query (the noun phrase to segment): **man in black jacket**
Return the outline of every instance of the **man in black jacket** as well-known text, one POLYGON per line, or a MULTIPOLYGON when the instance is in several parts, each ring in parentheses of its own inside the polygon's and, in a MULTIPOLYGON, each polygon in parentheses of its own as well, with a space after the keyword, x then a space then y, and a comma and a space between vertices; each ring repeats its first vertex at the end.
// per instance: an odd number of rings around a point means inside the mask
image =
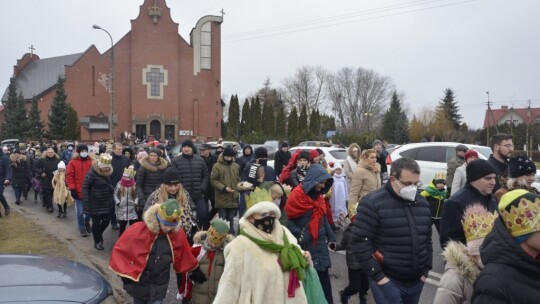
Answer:
POLYGON ((507 177, 507 159, 510 158, 514 149, 513 138, 512 134, 499 133, 494 135, 490 139, 490 145, 492 152, 488 160, 496 169, 496 184, 493 189, 492 193, 494 193, 501 187, 500 182, 501 177, 507 177))
POLYGON ((209 226, 209 209, 208 202, 204 199, 204 195, 209 183, 209 173, 205 162, 202 157, 193 153, 194 145, 192 141, 187 139, 182 142, 181 150, 181 154, 175 157, 172 161, 172 165, 177 168, 181 176, 180 180, 183 187, 188 192, 196 206, 196 215, 199 228, 205 231, 209 226))
MULTIPOLYGON (((131 162, 128 157, 124 156, 122 153, 123 147, 121 143, 115 143, 113 147, 112 160, 112 173, 110 176, 110 180, 111 184, 114 188, 120 180, 124 171, 124 169, 128 168, 131 162)), ((118 230, 119 228, 117 224, 117 219, 116 219, 114 199, 111 194, 111 203, 112 209, 111 207, 112 212, 110 215, 111 225, 113 230, 118 230)))
MULTIPOLYGON (((204 160, 208 170, 209 174, 211 174, 213 167, 216 163, 218 158, 216 155, 212 155, 211 150, 211 146, 208 144, 203 144, 199 149, 200 155, 204 160)), ((205 191, 204 195, 205 199, 210 201, 211 208, 208 219, 212 219, 218 212, 217 208, 215 208, 215 198, 214 189, 209 183, 205 191)))
POLYGON ((291 157, 291 154, 289 150, 290 145, 286 142, 283 142, 280 146, 280 147, 279 151, 277 151, 274 157, 274 169, 277 177, 279 177, 282 171, 287 165, 291 157))
POLYGON ((41 158, 38 162, 36 169, 36 174, 41 178, 40 180, 42 189, 43 203, 44 207, 46 207, 48 213, 53 213, 53 204, 52 202, 53 196, 52 179, 54 175, 53 172, 57 170, 57 166, 60 161, 60 158, 52 147, 48 147, 45 153, 45 157, 41 158))
MULTIPOLYGON (((0 203, 3 205, 5 214, 6 216, 10 214, 10 208, 4 196, 4 191, 5 185, 9 184, 12 178, 12 170, 10 161, 9 156, 5 154, 0 150, 0 203)), ((1 218, 1 212, 0 215, 1 218)))
POLYGON ((443 205, 440 224, 440 244, 443 251, 449 239, 466 244, 466 240, 461 221, 464 213, 468 206, 477 203, 482 204, 488 211, 493 212, 497 207, 497 203, 492 191, 495 186, 496 174, 495 168, 486 160, 478 159, 467 164, 466 171, 467 181, 464 187, 457 192, 443 205))
POLYGON ((429 203, 421 196, 417 194, 417 187, 420 176, 420 169, 416 161, 410 158, 401 158, 392 163, 389 181, 386 185, 364 196, 359 205, 353 227, 352 250, 369 279, 369 284, 376 303, 418 303, 424 283, 432 266, 432 245, 431 236, 432 232, 431 213, 429 203))

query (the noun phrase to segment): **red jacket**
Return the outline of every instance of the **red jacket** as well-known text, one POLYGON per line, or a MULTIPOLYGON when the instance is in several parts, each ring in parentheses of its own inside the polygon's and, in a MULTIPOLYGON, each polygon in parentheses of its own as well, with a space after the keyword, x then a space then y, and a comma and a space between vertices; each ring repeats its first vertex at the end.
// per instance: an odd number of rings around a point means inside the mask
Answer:
POLYGON ((82 200, 82 185, 86 174, 90 169, 92 165, 92 160, 89 155, 86 159, 82 159, 77 153, 73 153, 72 159, 70 160, 66 169, 66 180, 69 190, 77 190, 77 199, 82 200))

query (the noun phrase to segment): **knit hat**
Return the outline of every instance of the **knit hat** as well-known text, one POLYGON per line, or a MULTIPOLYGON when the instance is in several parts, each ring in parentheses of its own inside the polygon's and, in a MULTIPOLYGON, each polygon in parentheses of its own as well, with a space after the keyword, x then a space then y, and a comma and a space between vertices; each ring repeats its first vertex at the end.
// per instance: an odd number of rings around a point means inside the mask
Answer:
POLYGON ((187 139, 183 141, 181 145, 181 148, 183 148, 187 146, 192 148, 193 149, 194 149, 194 145, 192 141, 189 139, 187 139))
POLYGON ((314 150, 310 150, 309 153, 309 160, 310 162, 315 158, 319 156, 319 152, 318 154, 317 150, 313 149, 314 150))
POLYGON ((287 142, 283 142, 280 146, 280 148, 289 147, 290 147, 289 143, 287 142))
POLYGON ((472 149, 468 149, 470 150, 466 150, 468 151, 466 152, 464 157, 465 161, 468 161, 469 158, 474 157, 478 158, 479 157, 478 152, 472 149))
POLYGON ((460 144, 455 147, 455 151, 460 151, 465 152, 469 150, 470 149, 466 146, 462 144, 460 144))
POLYGON ((77 144, 76 151, 78 153, 79 153, 84 150, 87 151, 88 151, 88 149, 87 145, 83 144, 79 144, 78 146, 77 144))
POLYGON ((372 148, 373 147, 378 144, 381 144, 382 146, 382 141, 380 140, 374 140, 372 144, 372 148))
POLYGON ((178 170, 174 167, 169 167, 164 170, 163 178, 162 183, 168 185, 175 184, 179 184, 180 182, 180 174, 178 170))
POLYGON ((208 144, 202 144, 199 149, 199 150, 203 151, 201 150, 210 150, 211 148, 212 147, 208 144))
POLYGON ((233 157, 235 154, 234 150, 231 146, 227 146, 224 150, 223 152, 223 156, 229 156, 233 157))
POLYGON ((177 226, 181 218, 183 210, 175 199, 169 199, 160 205, 157 214, 157 218, 159 222, 167 226, 177 226))
POLYGON ((523 189, 516 189, 508 192, 502 196, 498 206, 498 209, 504 223, 510 234, 520 242, 525 240, 532 233, 540 231, 540 196, 523 189))
POLYGON ((464 214, 462 222, 463 228, 465 235, 468 253, 470 255, 480 255, 480 247, 488 233, 492 230, 494 222, 497 217, 497 212, 490 213, 484 206, 479 203, 475 203, 467 208, 464 214))
POLYGON ((297 160, 304 159, 309 161, 310 156, 309 151, 305 150, 302 150, 299 155, 297 160))
POLYGON ((148 153, 149 154, 154 153, 159 157, 161 156, 161 152, 163 152, 158 148, 151 148, 148 153))
POLYGON ((260 147, 255 150, 255 158, 257 159, 264 158, 268 158, 268 154, 267 149, 263 147, 260 147))
POLYGON ((148 156, 148 153, 145 151, 141 151, 137 154, 137 158, 136 156, 137 160, 143 159, 141 158, 148 156))
POLYGON ((508 173, 510 178, 516 178, 522 176, 536 173, 536 167, 534 163, 531 159, 526 156, 517 156, 509 159, 508 162, 508 173))
POLYGON ((125 168, 122 176, 125 177, 130 178, 134 178, 134 177, 136 173, 136 172, 133 167, 134 166, 130 166, 127 168, 125 168))
POLYGON ((214 245, 222 245, 225 240, 230 229, 230 225, 228 222, 221 219, 216 219, 211 222, 209 229, 208 227, 207 236, 208 240, 214 245))
POLYGON ((66 166, 64 162, 62 161, 60 161, 57 165, 57 169, 64 169, 65 171, 66 167, 66 166))
POLYGON ((112 157, 110 154, 106 153, 103 153, 99 155, 98 163, 98 167, 100 168, 104 168, 108 167, 112 169, 111 160, 112 162, 112 157))
POLYGON ((489 163, 488 161, 482 159, 478 159, 469 163, 466 167, 466 174, 467 182, 471 182, 479 179, 490 174, 496 174, 496 170, 494 166, 489 163))

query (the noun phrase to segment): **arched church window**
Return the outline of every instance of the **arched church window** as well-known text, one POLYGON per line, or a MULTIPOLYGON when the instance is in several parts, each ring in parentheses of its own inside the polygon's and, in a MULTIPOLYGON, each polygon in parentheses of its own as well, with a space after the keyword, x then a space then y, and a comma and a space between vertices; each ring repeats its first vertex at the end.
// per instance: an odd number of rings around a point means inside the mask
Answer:
POLYGON ((211 69, 211 22, 208 22, 204 23, 201 29, 201 69, 211 69))

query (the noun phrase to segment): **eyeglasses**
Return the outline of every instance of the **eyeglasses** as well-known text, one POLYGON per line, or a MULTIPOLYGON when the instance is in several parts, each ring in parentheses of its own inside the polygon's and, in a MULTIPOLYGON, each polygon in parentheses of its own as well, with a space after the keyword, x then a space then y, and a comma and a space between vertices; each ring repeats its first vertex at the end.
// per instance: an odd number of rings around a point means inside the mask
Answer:
POLYGON ((419 188, 420 187, 422 186, 422 182, 421 181, 415 182, 417 183, 407 182, 403 182, 400 180, 396 178, 397 181, 404 187, 406 187, 414 185, 419 188))
POLYGON ((506 144, 504 145, 499 145, 507 148, 514 148, 514 145, 512 144, 506 144))

